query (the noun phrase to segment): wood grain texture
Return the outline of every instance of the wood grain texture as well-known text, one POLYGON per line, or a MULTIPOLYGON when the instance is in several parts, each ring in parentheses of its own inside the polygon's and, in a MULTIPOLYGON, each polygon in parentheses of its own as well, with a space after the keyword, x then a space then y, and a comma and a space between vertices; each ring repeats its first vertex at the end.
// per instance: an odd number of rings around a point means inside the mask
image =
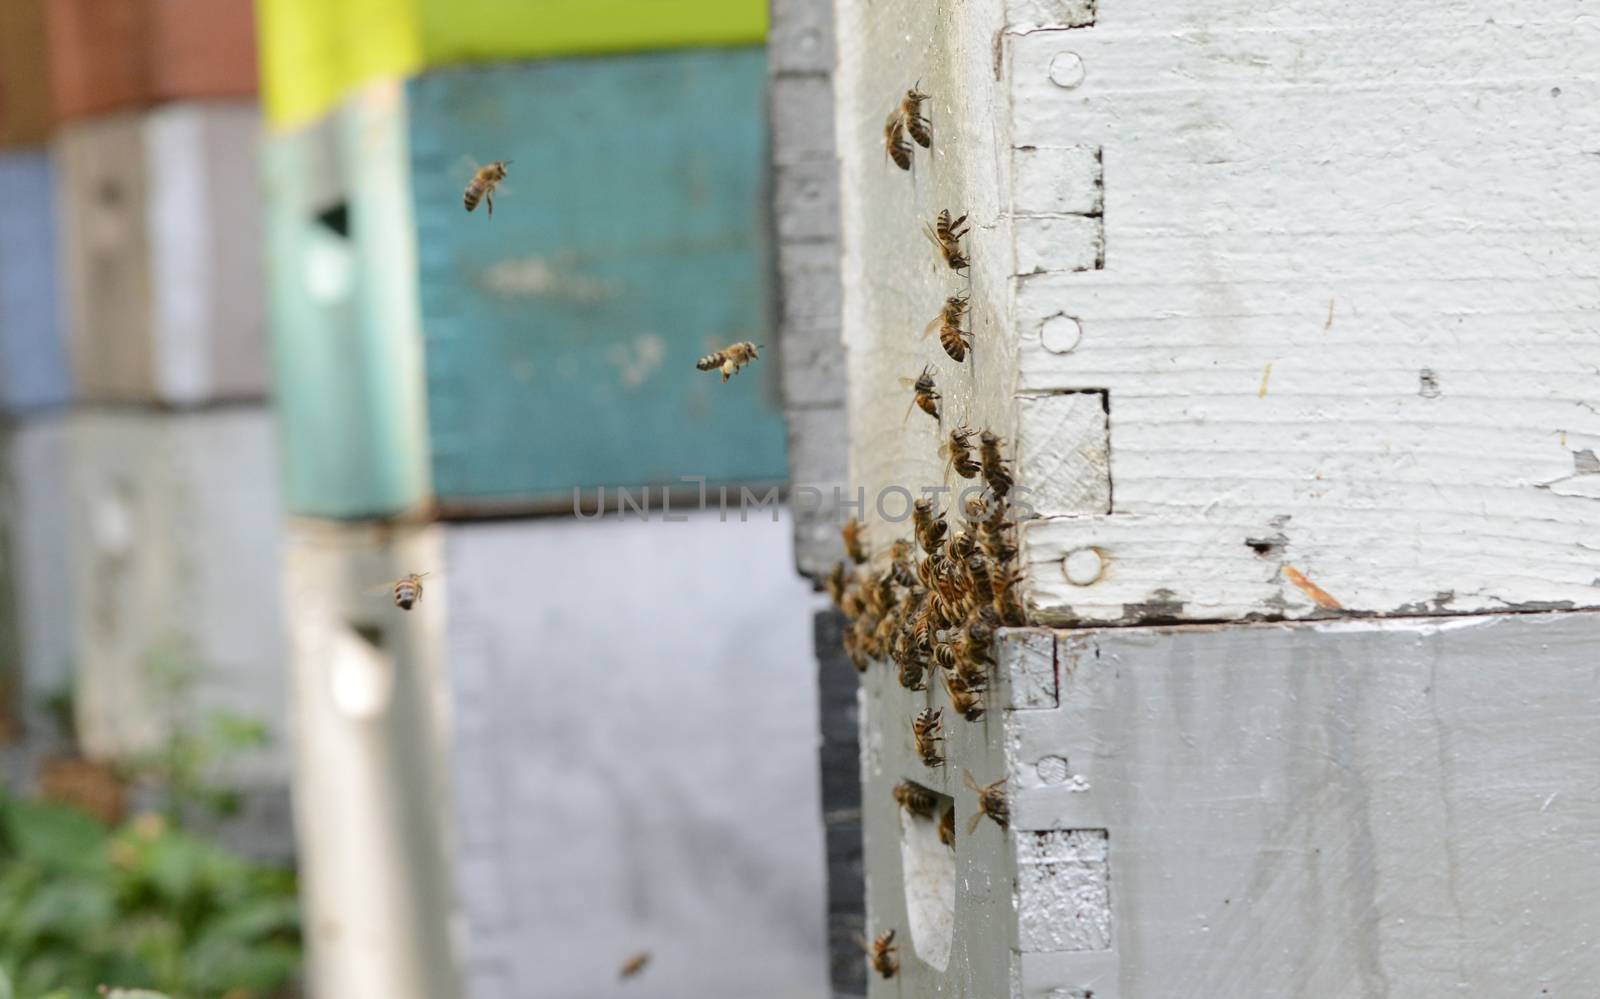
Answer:
MULTIPOLYGON (((1103 4, 1092 29, 1019 33, 1010 39, 1013 171, 1020 179, 1045 149, 1099 148, 1103 173, 1104 269, 1084 270, 1082 241, 1018 226, 1015 301, 1020 391, 1102 390, 1109 398, 1111 515, 1052 517, 1025 525, 1031 612, 1041 621, 1117 621, 1354 613, 1463 612, 1600 605, 1600 478, 1586 458, 1600 443, 1600 265, 1595 178, 1600 177, 1599 25, 1569 2, 1503 22, 1495 5, 1400 4, 1353 20, 1311 0, 1282 6, 1225 2, 1204 12, 1103 4), (1088 587, 1067 582, 1060 559, 1087 547, 1103 556, 1105 571, 1088 587), (1040 331, 1055 316, 1071 317, 1082 334, 1068 350, 1050 349, 1040 331), (1066 57, 1082 63, 1082 82, 1061 85, 1066 57)), ((1086 171, 1062 156, 1055 190, 1082 190, 1086 171)))

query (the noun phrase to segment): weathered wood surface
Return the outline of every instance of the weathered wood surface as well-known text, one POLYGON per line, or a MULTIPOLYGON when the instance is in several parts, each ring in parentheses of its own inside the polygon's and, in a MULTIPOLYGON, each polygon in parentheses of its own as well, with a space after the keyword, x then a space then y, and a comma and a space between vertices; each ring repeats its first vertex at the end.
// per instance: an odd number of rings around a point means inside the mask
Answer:
POLYGON ((1109 425, 1022 419, 1023 489, 1041 517, 1023 530, 1032 616, 1048 623, 1471 611, 1599 606, 1600 338, 1596 338, 1600 127, 1599 26, 1575 0, 1509 19, 1500 5, 1407 3, 1357 15, 1323 2, 1081 5, 1017 1, 940 13, 916 4, 841 3, 840 147, 845 168, 846 338, 850 345, 856 481, 868 487, 928 478, 923 422, 901 431, 889 376, 912 342, 913 306, 937 295, 907 261, 931 200, 974 211, 975 383, 953 378, 945 389, 956 418, 1005 423, 1011 386, 1029 408, 1067 405, 1058 393, 1103 392, 1109 425), (919 153, 915 179, 878 164, 892 76, 909 73, 936 95, 933 163, 919 153), (1067 579, 1062 560, 1100 560, 1085 584, 1067 579), (986 162, 963 189, 956 163, 986 162))
POLYGON ((1015 632, 1002 642, 1000 707, 977 723, 946 720, 946 766, 930 771, 915 757, 907 722, 924 705, 949 707, 943 693, 909 693, 882 667, 868 672, 862 768, 871 931, 898 926, 903 944, 899 979, 871 979, 870 996, 1010 996, 1023 999, 1231 996, 1348 999, 1377 995, 1558 995, 1600 980, 1600 957, 1588 943, 1600 929, 1600 879, 1590 858, 1600 841, 1593 656, 1600 615, 1579 613, 1415 620, 1015 632), (911 910, 936 891, 925 870, 902 860, 902 826, 890 788, 908 778, 954 798, 957 829, 948 942, 914 938, 911 910), (961 780, 965 767, 982 783, 1006 779, 1012 820, 1006 833, 986 818, 966 836, 977 801, 961 780), (943 968, 917 955, 946 948, 951 956, 943 968))

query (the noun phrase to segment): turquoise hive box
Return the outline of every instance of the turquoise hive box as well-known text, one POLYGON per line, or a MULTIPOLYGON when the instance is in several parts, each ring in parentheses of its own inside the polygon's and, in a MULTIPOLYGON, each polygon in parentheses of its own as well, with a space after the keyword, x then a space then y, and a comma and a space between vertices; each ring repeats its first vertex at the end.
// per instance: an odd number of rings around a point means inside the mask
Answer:
POLYGON ((727 384, 693 366, 710 349, 741 339, 769 344, 772 303, 766 185, 765 56, 749 48, 675 51, 440 70, 361 92, 311 129, 270 137, 268 158, 279 398, 285 413, 284 447, 290 511, 315 517, 392 516, 421 508, 449 516, 572 510, 577 489, 591 502, 598 488, 683 487, 682 477, 703 476, 711 486, 783 482, 787 467, 775 359, 767 354, 727 384), (512 161, 494 214, 464 212, 461 196, 475 162, 512 161))

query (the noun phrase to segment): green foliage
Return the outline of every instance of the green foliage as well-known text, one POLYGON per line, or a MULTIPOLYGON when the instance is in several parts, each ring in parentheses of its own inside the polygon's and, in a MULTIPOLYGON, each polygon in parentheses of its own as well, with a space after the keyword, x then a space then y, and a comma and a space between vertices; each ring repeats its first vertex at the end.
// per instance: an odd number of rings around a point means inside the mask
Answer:
POLYGON ((149 813, 110 831, 72 810, 0 797, 0 968, 9 974, 0 985, 0 999, 94 999, 99 984, 152 988, 180 999, 244 999, 277 995, 294 979, 300 964, 299 924, 294 877, 288 871, 252 864, 149 813))

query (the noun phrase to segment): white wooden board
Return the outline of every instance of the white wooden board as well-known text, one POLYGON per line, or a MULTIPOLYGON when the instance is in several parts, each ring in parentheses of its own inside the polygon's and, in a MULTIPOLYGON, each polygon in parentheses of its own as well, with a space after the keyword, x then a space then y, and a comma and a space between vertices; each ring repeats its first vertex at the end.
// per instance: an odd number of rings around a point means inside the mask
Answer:
POLYGON ((946 284, 915 230, 937 206, 975 211, 973 286, 977 360, 940 383, 956 420, 1012 426, 1014 391, 1021 399, 1022 484, 1041 517, 1022 531, 1032 618, 1058 623, 1599 607, 1600 603, 1600 206, 1600 23, 1576 0, 1513 13, 1502 4, 1404 2, 1361 12, 1319 1, 1075 5, 1031 0, 943 8, 840 0, 838 125, 843 174, 845 337, 850 350, 853 475, 871 496, 892 481, 916 487, 940 477, 931 422, 900 423, 905 398, 893 382, 936 354, 913 338, 946 284), (882 162, 882 121, 901 75, 935 94, 935 148, 911 177, 882 162), (1108 425, 1028 417, 1029 408, 1085 392, 1104 393, 1108 425), (1067 578, 1063 558, 1100 564, 1087 584, 1067 578), (1105 451, 1105 464, 1056 460, 1105 451), (1084 499, 1105 495, 1110 507, 1086 511, 1084 499))

